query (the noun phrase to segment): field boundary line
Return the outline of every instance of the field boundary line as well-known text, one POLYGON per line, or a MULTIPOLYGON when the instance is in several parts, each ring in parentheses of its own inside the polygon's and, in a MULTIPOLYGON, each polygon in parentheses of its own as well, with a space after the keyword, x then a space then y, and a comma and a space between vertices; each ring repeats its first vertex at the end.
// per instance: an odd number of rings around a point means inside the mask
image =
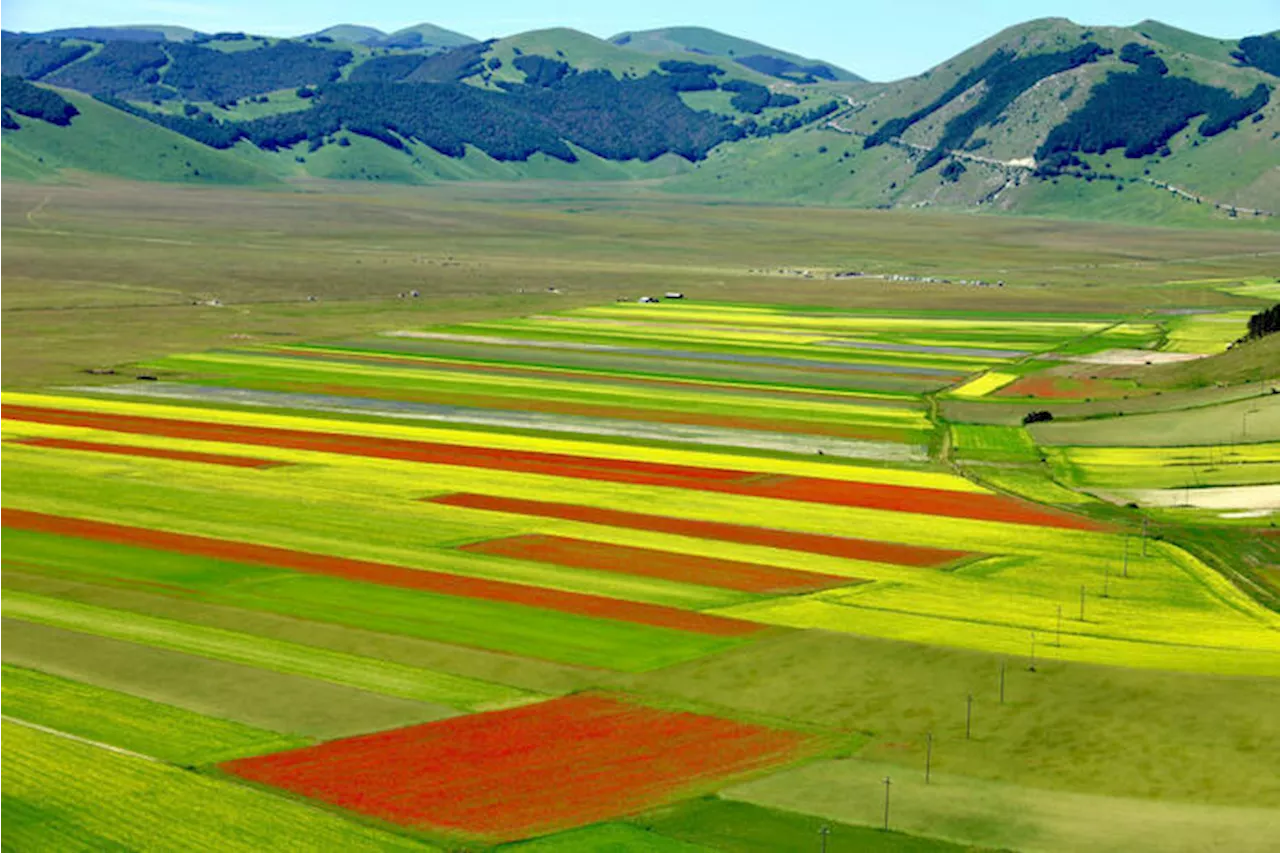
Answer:
POLYGON ((158 764, 166 765, 170 763, 159 758, 80 736, 67 732, 10 716, 6 714, 0 714, 0 720, 22 726, 48 734, 126 756, 139 759, 158 764))

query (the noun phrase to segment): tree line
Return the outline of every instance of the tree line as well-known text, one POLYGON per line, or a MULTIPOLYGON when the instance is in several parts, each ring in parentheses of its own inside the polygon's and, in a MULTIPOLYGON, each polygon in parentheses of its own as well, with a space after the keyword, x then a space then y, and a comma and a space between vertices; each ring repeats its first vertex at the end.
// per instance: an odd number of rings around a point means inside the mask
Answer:
POLYGON ((1254 339, 1263 337, 1280 331, 1280 302, 1253 315, 1248 319, 1247 339, 1254 339))

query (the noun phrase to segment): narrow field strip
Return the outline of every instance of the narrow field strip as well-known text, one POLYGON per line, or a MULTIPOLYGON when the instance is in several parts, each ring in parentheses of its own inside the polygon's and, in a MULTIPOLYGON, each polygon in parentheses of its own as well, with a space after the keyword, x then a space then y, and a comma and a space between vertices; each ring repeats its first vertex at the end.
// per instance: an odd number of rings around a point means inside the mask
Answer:
POLYGON ((214 628, 191 625, 180 622, 9 590, 4 595, 3 612, 5 616, 129 642, 352 686, 373 692, 469 710, 530 701, 535 695, 514 688, 385 661, 214 628))
POLYGON ((758 394, 739 393, 731 397, 698 390, 668 389, 656 396, 650 389, 555 379, 531 379, 512 384, 510 377, 466 374, 444 371, 310 361, 267 355, 229 353, 194 356, 172 356, 147 365, 159 371, 175 373, 187 379, 218 385, 242 385, 246 383, 285 388, 316 386, 350 387, 368 392, 435 398, 442 402, 453 400, 476 401, 473 405, 496 408, 511 400, 547 400, 569 405, 611 407, 623 412, 681 411, 767 419, 823 420, 839 425, 850 421, 928 426, 925 410, 917 403, 913 406, 869 405, 857 398, 791 400, 758 394))
POLYGON ((743 382, 718 382, 711 380, 679 379, 604 371, 479 362, 425 354, 418 356, 394 355, 377 351, 351 348, 286 348, 272 350, 276 354, 312 359, 338 361, 345 359, 437 370, 492 374, 520 378, 556 378, 586 383, 721 392, 728 394, 786 398, 820 402, 846 402, 862 405, 873 405, 878 402, 900 405, 911 401, 909 397, 884 393, 844 391, 833 389, 811 389, 743 382))
POLYGON ((18 726, 42 733, 113 753, 144 761, 162 763, 160 759, 154 756, 141 753, 100 741, 95 740, 5 714, 0 716, 0 718, 5 723, 18 726))
MULTIPOLYGON (((6 617, 2 621, 5 663, 43 672, 97 688, 138 697, 170 707, 271 732, 281 732, 310 741, 327 740, 458 716, 460 711, 448 706, 400 698, 306 676, 294 675, 56 627, 38 622, 6 617)), ((8 579, 14 570, 5 566, 6 598, 9 592, 8 579)))
POLYGON ((602 571, 630 574, 761 594, 782 594, 811 591, 865 582, 861 579, 809 572, 725 559, 720 559, 550 535, 530 534, 486 541, 462 546, 462 550, 494 556, 602 571))
POLYGON ((6 664, 3 668, 4 710, 7 719, 73 737, 184 765, 208 763, 305 746, 311 741, 197 713, 154 701, 29 669, 6 664))
POLYGON ((722 351, 670 348, 648 344, 640 345, 509 337, 503 335, 408 331, 384 332, 385 336, 454 343, 491 345, 540 350, 566 350, 612 354, 669 360, 719 362, 792 368, 821 373, 847 373, 900 374, 944 380, 949 384, 963 377, 963 370, 935 368, 886 363, 822 360, 806 356, 766 355, 722 351))
POLYGON ((633 419, 605 418, 573 414, 550 414, 521 408, 526 402, 514 397, 505 401, 509 409, 405 400, 379 390, 359 389, 358 396, 348 396, 345 387, 314 386, 305 390, 296 383, 239 383, 234 387, 186 383, 153 382, 144 387, 131 386, 103 393, 163 402, 188 401, 204 406, 263 406, 300 414, 314 412, 330 416, 357 416, 432 425, 455 424, 491 429, 608 437, 640 444, 652 442, 720 448, 742 448, 808 455, 820 448, 826 456, 918 463, 927 461, 925 429, 871 425, 848 430, 860 434, 860 438, 832 438, 822 424, 815 423, 812 430, 786 431, 773 428, 777 422, 763 420, 756 429, 745 426, 707 426, 676 422, 662 417, 633 419))
POLYGON ((973 555, 968 552, 907 545, 818 534, 796 532, 728 523, 692 520, 579 505, 464 493, 455 493, 424 499, 430 502, 456 507, 576 521, 607 526, 628 528, 791 550, 844 558, 916 567, 938 567, 973 555))
MULTIPOLYGON (((506 412, 510 418, 520 412, 598 420, 723 428, 753 432, 813 435, 868 441, 908 441, 924 429, 923 419, 850 413, 847 422, 835 422, 829 413, 810 419, 800 419, 793 414, 789 417, 772 417, 700 411, 655 405, 646 407, 608 403, 577 402, 549 397, 407 390, 380 387, 291 380, 279 383, 248 380, 236 382, 234 387, 293 393, 444 406, 459 410, 454 415, 464 423, 466 410, 506 412)), ((288 398, 280 398, 279 405, 288 406, 288 398)))
POLYGON ((397 566, 227 540, 181 534, 6 508, 3 512, 3 527, 129 545, 269 567, 459 597, 495 601, 603 619, 609 619, 722 637, 747 636, 763 628, 757 624, 662 606, 397 566))
POLYGON ((331 742, 324 745, 226 763, 221 768, 239 776, 399 824, 498 841, 523 838, 633 813, 693 793, 732 777, 801 757, 821 744, 814 736, 686 712, 662 710, 603 695, 580 694, 529 706, 331 742))
POLYGON ((484 448, 462 445, 159 418, 12 405, 4 408, 4 418, 166 437, 278 447, 425 463, 470 467, 638 485, 652 485, 854 507, 1082 530, 1104 530, 1103 526, 1082 517, 1042 508, 997 494, 959 493, 943 489, 804 477, 764 478, 747 471, 529 451, 484 448))
POLYGON ((16 440, 11 443, 36 447, 174 460, 252 469, 265 469, 290 464, 286 462, 250 457, 127 445, 123 445, 58 438, 30 438, 16 440))
POLYGON ((125 755, 5 721, 4 726, 4 846, 16 850, 215 850, 233 853, 281 849, 340 850, 349 853, 384 851, 429 851, 437 849, 420 842, 349 820, 300 802, 156 762, 125 755))

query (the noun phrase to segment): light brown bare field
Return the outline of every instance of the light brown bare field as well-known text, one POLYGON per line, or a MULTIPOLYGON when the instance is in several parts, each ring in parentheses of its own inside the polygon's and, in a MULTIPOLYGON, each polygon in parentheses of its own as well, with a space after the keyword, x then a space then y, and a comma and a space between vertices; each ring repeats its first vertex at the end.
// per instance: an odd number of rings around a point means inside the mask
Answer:
POLYGON ((1199 286, 1150 287, 1166 280, 1261 275, 1273 268, 1280 241, 1269 231, 1194 231, 981 216, 720 204, 662 196, 641 187, 568 184, 442 185, 425 188, 315 184, 280 190, 212 189, 85 179, 80 185, 5 184, 3 194, 5 387, 28 387, 84 379, 83 370, 244 341, 297 341, 464 320, 544 312, 675 288, 700 299, 864 307, 1052 311, 1123 311, 1172 300, 1185 307, 1234 304, 1236 299, 1199 286), (906 273, 956 278, 990 278, 996 268, 1009 285, 999 289, 857 280, 830 281, 777 275, 779 266, 906 273), (397 299, 398 292, 421 290, 422 299, 397 299), (224 307, 191 305, 215 297, 224 307))

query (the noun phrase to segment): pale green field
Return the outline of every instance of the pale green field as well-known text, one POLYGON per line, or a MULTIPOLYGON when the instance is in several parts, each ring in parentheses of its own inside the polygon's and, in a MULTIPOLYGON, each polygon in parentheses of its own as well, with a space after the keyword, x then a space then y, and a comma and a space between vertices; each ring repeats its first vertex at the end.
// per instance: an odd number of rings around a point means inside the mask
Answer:
POLYGON ((1223 352, 1230 343, 1243 336, 1247 331, 1247 322, 1253 311, 1234 311, 1217 314, 1190 315, 1170 322, 1170 331, 1163 349, 1170 352, 1214 354, 1223 352))
POLYGON ((6 664, 3 669, 4 711, 7 718, 43 726, 177 763, 190 765, 212 763, 238 757, 305 746, 311 741, 190 712, 171 706, 6 664))
POLYGON ((1042 445, 1132 446, 1141 447, 1223 446, 1247 443, 1280 441, 1280 395, 1266 395, 1232 402, 1173 411, 1081 420, 1058 420, 1030 425, 1029 429, 1036 442, 1042 445))
POLYGON ((1280 809, 1198 805, 1193 803, 1096 796, 997 783, 934 771, 926 785, 922 766, 911 770, 899 766, 856 760, 819 762, 726 790, 727 798, 865 825, 880 825, 884 818, 885 778, 889 778, 890 826, 901 831, 923 834, 986 847, 1032 851, 1086 850, 1113 853, 1147 850, 1193 853, 1203 851, 1234 851, 1260 853, 1274 849, 1275 828, 1280 825, 1280 809))

